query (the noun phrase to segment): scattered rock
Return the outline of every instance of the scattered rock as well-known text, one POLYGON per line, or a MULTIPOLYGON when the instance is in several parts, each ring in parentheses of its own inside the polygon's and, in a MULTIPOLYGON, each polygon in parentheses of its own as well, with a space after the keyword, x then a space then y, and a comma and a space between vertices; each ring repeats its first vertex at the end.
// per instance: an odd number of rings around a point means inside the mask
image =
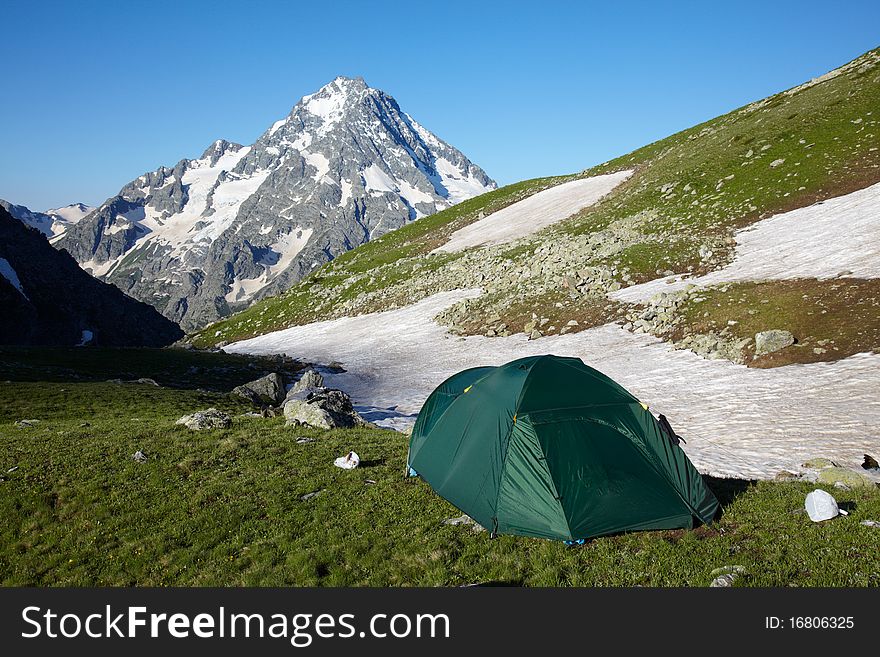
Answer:
POLYGON ((237 387, 232 390, 232 394, 243 397, 255 403, 266 404, 273 406, 281 404, 285 398, 285 392, 284 381, 280 374, 274 372, 255 380, 237 387))
POLYGON ((133 460, 139 463, 144 463, 149 459, 140 449, 133 454, 133 460))
POLYGON ((307 444, 316 442, 316 439, 308 437, 301 437, 296 439, 296 444, 307 444))
POLYGON ((731 565, 717 568, 711 571, 710 576, 714 578, 710 584, 710 588, 721 588, 732 587, 736 580, 747 575, 746 569, 740 565, 731 565))
POLYGON ((359 414, 354 410, 350 397, 340 390, 324 388, 310 388, 288 397, 284 404, 284 413, 288 425, 299 425, 303 424, 325 429, 340 428, 351 428, 367 424, 359 414))
POLYGON ((324 492, 324 488, 319 490, 307 493, 301 496, 300 498, 302 501, 306 501, 315 497, 321 493, 324 492))
POLYGON ((859 523, 864 526, 876 528, 880 528, 880 522, 875 521, 871 520, 864 520, 859 523))
POLYGON ((861 467, 866 470, 880 470, 880 465, 875 458, 868 454, 864 454, 864 460, 861 467))
POLYGON ((31 428, 36 426, 40 421, 36 419, 23 419, 15 422, 15 426, 19 428, 31 428))
POLYGON ((762 355, 775 352, 780 350, 795 343, 795 338, 792 333, 786 330, 774 329, 760 332, 755 335, 755 355, 762 355))
POLYGON ((792 472, 783 470, 777 473, 774 478, 777 481, 794 481, 800 479, 800 475, 792 472))
POLYGON ((139 378, 135 380, 134 379, 133 383, 140 384, 152 385, 156 387, 161 387, 160 384, 151 378, 139 378))
POLYGON ((195 431, 211 429, 225 429, 230 427, 232 423, 231 417, 227 414, 215 408, 210 408, 203 411, 198 411, 190 415, 186 415, 180 418, 176 423, 178 425, 183 425, 190 429, 195 431))
POLYGON ((816 482, 836 486, 839 484, 851 488, 856 488, 875 487, 874 482, 868 477, 856 471, 840 467, 828 467, 820 470, 816 482))
POLYGON ((458 526, 463 525, 471 526, 472 530, 476 533, 485 531, 485 528, 483 527, 468 515, 465 514, 458 517, 448 519, 443 521, 444 525, 458 526))
POLYGON ((771 162, 769 166, 772 168, 775 168, 781 165, 785 162, 785 158, 781 158, 775 160, 771 162))

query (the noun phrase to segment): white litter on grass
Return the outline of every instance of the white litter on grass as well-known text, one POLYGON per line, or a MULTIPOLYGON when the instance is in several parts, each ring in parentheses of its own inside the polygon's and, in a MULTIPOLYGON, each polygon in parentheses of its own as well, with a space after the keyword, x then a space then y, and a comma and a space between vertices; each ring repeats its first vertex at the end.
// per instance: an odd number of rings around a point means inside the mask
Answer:
POLYGON ((696 278, 688 278, 677 275, 658 279, 619 290, 609 296, 618 300, 634 303, 649 300, 655 293, 676 291, 690 283, 702 286, 738 281, 771 280, 801 278, 833 278, 846 271, 848 276, 866 278, 880 278, 880 182, 870 187, 806 207, 772 216, 736 233, 737 246, 734 260, 724 268, 696 278))
POLYGON ((816 489, 807 495, 805 501, 805 508, 810 519, 814 522, 820 522, 831 519, 840 514, 849 515, 844 511, 839 508, 837 502, 834 497, 825 491, 820 489, 816 489))
POLYGON ((448 242, 434 251, 454 252, 473 247, 506 243, 533 233, 569 217, 584 208, 594 204, 632 174, 631 170, 575 180, 542 191, 498 211, 453 233, 448 242))
POLYGON ((356 452, 351 451, 345 456, 336 458, 334 461, 334 465, 340 468, 348 470, 357 468, 360 462, 360 459, 356 452))
POLYGON ((549 336, 529 341, 523 333, 501 338, 451 336, 431 318, 454 302, 481 294, 479 289, 442 292, 403 309, 327 321, 282 330, 224 347, 229 352, 260 354, 283 353, 314 362, 341 361, 347 372, 325 374, 326 384, 347 391, 356 404, 377 409, 395 408, 399 417, 411 421, 433 389, 452 374, 469 367, 500 364, 528 355, 551 354, 580 357, 584 362, 610 376, 659 413, 667 415, 676 431, 688 441, 684 450, 701 471, 718 476, 771 478, 781 470, 797 471, 801 463, 810 458, 825 457, 857 466, 865 453, 880 451, 877 430, 880 420, 880 354, 858 354, 837 362, 795 365, 769 369, 752 369, 723 360, 707 360, 687 350, 676 350, 652 335, 631 333, 611 324, 561 336, 549 336))

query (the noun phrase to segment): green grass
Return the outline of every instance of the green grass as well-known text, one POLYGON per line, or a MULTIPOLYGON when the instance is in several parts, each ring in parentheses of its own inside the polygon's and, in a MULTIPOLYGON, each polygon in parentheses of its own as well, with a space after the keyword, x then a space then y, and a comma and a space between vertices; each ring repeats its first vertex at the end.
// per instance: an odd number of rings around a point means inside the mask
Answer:
MULTIPOLYGON (((420 480, 403 478, 407 439, 393 432, 369 429, 325 431, 285 427, 282 418, 236 418, 231 429, 194 433, 173 423, 181 415, 210 405, 240 414, 249 406, 227 395, 192 390, 78 381, 54 382, 0 382, 0 582, 4 585, 136 585, 231 586, 235 585, 450 586, 491 581, 533 586, 707 586, 713 567, 741 564, 750 574, 737 584, 757 586, 875 586, 880 584, 880 530, 859 525, 862 519, 880 520, 880 491, 830 491, 852 514, 817 526, 802 511, 804 496, 814 485, 708 479, 723 505, 723 515, 714 525, 690 530, 636 533, 597 539, 575 549, 553 541, 506 536, 491 541, 487 533, 443 524, 443 520, 461 514, 420 480), (331 466, 334 458, 352 449, 360 453, 364 467, 347 472, 331 466), (35 427, 20 429, 13 422, 27 417, 42 420, 35 427), (137 449, 149 455, 146 464, 131 459, 137 449), (296 444, 297 437, 314 437, 314 443, 296 444), (305 501, 301 496, 316 491, 321 493, 305 501)), ((146 373, 129 360, 124 366, 139 376, 146 373)))

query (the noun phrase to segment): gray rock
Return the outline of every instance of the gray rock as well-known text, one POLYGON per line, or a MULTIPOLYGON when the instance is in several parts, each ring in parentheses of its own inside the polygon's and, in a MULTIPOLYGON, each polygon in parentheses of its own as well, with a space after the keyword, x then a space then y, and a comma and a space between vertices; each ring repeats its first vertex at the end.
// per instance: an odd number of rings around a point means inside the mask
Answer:
POLYGON ((786 330, 773 329, 760 332, 755 335, 755 355, 762 355, 775 352, 795 343, 795 338, 792 333, 786 330))
POLYGON ((256 403, 262 403, 274 406, 282 403, 285 398, 285 390, 283 378, 277 373, 270 373, 270 374, 233 389, 232 394, 238 395, 256 403))
POLYGON ((323 376, 313 368, 308 368, 303 373, 301 377, 291 388, 286 395, 286 399, 289 399, 306 389, 315 388, 324 388, 324 382, 323 376))
POLYGON ((190 415, 186 415, 177 420, 176 425, 183 425, 192 430, 196 431, 212 429, 225 429, 230 427, 232 423, 231 417, 227 414, 215 408, 210 408, 203 411, 198 411, 190 415))
POLYGON ((133 454, 133 460, 139 463, 147 462, 148 458, 140 449, 133 454))
POLYGON ((31 428, 36 426, 40 421, 36 419, 23 419, 15 422, 15 426, 20 429, 25 428, 31 428))
POLYGON ((297 393, 286 400, 283 408, 285 417, 288 425, 307 425, 319 428, 329 429, 336 428, 351 428, 367 424, 354 409, 350 397, 340 390, 323 388, 310 388, 297 393))
POLYGON ((461 516, 444 520, 442 524, 453 526, 470 526, 475 533, 486 531, 484 527, 483 527, 472 518, 466 514, 461 516))
POLYGON ((732 587, 737 580, 747 574, 746 569, 740 565, 733 565, 717 568, 710 572, 710 576, 714 578, 710 584, 710 588, 721 588, 732 587))

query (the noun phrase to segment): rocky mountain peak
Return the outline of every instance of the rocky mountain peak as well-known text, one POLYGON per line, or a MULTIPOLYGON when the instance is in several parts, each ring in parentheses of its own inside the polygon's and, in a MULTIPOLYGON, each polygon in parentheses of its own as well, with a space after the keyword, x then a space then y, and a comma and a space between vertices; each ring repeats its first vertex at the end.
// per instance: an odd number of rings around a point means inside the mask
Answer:
POLYGON ((417 219, 494 188, 495 183, 463 154, 411 119, 390 95, 368 86, 362 78, 339 77, 302 99, 250 147, 218 139, 197 160, 182 160, 172 168, 162 167, 131 182, 67 234, 58 245, 68 250, 87 270, 151 305, 189 330, 243 308, 259 298, 279 293, 338 254, 417 219))

